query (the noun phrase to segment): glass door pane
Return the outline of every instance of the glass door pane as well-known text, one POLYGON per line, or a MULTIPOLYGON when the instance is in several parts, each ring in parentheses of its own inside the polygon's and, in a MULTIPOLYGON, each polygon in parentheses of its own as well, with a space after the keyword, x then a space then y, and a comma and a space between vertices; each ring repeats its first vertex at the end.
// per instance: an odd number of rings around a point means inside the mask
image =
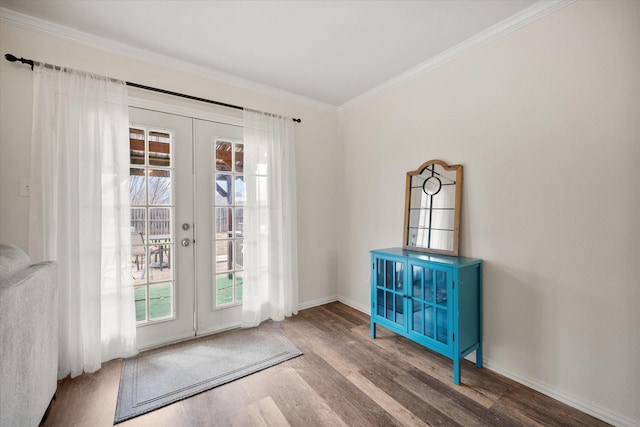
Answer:
POLYGON ((424 272, 422 268, 418 266, 412 266, 411 271, 412 277, 411 275, 412 313, 411 331, 412 330, 420 334, 425 334, 425 311, 427 307, 423 302, 425 299, 425 289, 424 272))
POLYGON ((215 285, 213 306, 217 308, 240 303, 242 299, 242 282, 243 260, 242 254, 243 242, 243 207, 245 200, 245 192, 243 172, 244 168, 244 144, 239 141, 220 139, 215 139, 212 143, 212 157, 215 173, 211 184, 213 196, 213 208, 215 220, 213 242, 214 247, 215 285))
POLYGON ((377 314, 399 325, 404 325, 404 263, 390 260, 376 259, 376 265, 377 285, 376 294, 377 302, 376 300, 377 314))
POLYGON ((142 127, 130 127, 130 182, 132 259, 134 263, 133 275, 136 304, 136 320, 140 324, 175 318, 174 295, 174 279, 170 256, 173 252, 173 243, 172 232, 173 228, 174 204, 172 195, 173 179, 172 147, 173 135, 171 131, 160 131, 142 127))
POLYGON ((450 273, 446 270, 425 267, 420 265, 411 265, 411 279, 412 313, 410 331, 438 341, 445 345, 449 345, 449 320, 447 304, 448 300, 448 292, 451 279, 450 273))

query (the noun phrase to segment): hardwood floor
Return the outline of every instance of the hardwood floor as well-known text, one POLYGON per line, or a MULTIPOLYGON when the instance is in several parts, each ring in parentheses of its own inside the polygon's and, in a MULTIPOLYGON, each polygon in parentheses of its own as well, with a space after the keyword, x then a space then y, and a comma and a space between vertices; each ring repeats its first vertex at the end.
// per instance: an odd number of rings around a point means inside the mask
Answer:
MULTIPOLYGON (((266 322, 259 328, 270 328, 281 332, 305 354, 265 370, 119 424, 124 427, 147 426, 432 426, 606 426, 603 422, 486 369, 476 369, 474 363, 463 361, 461 386, 454 385, 452 379, 452 362, 382 328, 378 328, 378 337, 373 341, 369 336, 369 317, 341 303, 333 303, 305 310, 283 322, 266 322)), ((122 360, 105 363, 99 372, 59 381, 57 397, 43 426, 112 426, 114 417, 122 360)))

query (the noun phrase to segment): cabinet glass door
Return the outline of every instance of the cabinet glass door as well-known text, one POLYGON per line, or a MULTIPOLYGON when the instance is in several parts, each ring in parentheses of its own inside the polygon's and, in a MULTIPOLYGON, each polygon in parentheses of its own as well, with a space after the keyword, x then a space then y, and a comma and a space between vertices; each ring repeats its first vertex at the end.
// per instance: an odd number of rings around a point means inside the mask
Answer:
POLYGON ((450 345, 449 318, 447 308, 451 278, 451 274, 448 270, 431 268, 415 265, 410 265, 411 275, 411 290, 410 288, 412 314, 411 319, 410 331, 434 340, 446 346, 450 345))
POLYGON ((376 263, 376 311, 377 315, 385 318, 399 325, 404 325, 404 263, 377 258, 376 263))

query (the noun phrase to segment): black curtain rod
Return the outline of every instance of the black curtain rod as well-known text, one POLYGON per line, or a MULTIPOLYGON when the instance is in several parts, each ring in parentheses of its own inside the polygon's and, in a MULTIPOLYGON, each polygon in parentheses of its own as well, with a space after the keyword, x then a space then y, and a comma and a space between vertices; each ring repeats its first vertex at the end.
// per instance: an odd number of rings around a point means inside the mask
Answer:
MULTIPOLYGON (((126 81, 126 85, 129 86, 179 97, 188 99, 217 105, 229 108, 244 110, 244 107, 208 99, 171 91, 126 81)), ((20 62, 24 64, 30 65, 32 72, 35 65, 39 63, 29 59, 19 58, 11 54, 5 54, 5 59, 10 62, 20 62)), ((293 122, 301 123, 301 118, 293 118, 293 122)))

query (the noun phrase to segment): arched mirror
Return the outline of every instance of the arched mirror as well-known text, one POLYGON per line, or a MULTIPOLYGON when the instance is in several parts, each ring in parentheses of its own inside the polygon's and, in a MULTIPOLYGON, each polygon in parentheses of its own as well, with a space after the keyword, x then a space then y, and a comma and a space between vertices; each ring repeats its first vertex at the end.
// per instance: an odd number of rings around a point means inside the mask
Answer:
POLYGON ((440 160, 431 160, 424 163, 416 170, 407 173, 406 184, 405 214, 403 247, 407 249, 458 256, 459 247, 459 230, 463 169, 462 165, 450 165, 440 160))

